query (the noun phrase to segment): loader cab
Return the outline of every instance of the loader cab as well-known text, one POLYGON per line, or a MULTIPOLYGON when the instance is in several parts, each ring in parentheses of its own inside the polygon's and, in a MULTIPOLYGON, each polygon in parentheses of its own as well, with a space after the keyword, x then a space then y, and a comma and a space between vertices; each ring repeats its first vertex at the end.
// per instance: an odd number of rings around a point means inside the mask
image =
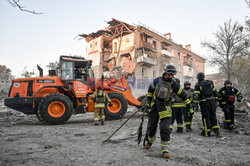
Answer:
POLYGON ((75 80, 80 81, 87 85, 89 85, 89 80, 93 80, 94 79, 94 75, 92 69, 91 70, 92 61, 90 60, 86 60, 86 59, 81 57, 65 56, 61 56, 60 59, 61 78, 64 81, 73 81, 75 80))

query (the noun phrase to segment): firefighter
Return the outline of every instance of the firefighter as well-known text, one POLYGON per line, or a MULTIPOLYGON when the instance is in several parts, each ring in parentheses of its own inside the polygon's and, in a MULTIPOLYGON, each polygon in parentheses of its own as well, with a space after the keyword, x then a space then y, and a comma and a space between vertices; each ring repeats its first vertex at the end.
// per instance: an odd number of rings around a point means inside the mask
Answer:
POLYGON ((196 83, 194 91, 194 101, 195 103, 199 103, 201 111, 202 116, 202 120, 204 128, 200 135, 204 136, 209 137, 212 129, 216 135, 217 136, 221 135, 220 134, 220 130, 216 117, 216 107, 217 91, 214 86, 212 81, 210 80, 206 80, 204 79, 205 77, 204 73, 201 72, 197 74, 197 76, 198 82, 196 83))
POLYGON ((108 102, 110 107, 114 106, 113 105, 110 99, 106 93, 102 90, 102 86, 100 85, 97 86, 97 91, 96 91, 90 96, 93 100, 94 98, 95 103, 94 120, 94 125, 98 126, 99 124, 99 120, 101 121, 101 125, 104 125, 105 117, 104 111, 105 107, 105 103, 107 99, 108 102))
MULTIPOLYGON (((191 127, 192 121, 193 116, 190 115, 188 110, 184 107, 183 113, 184 115, 184 122, 186 129, 187 133, 188 132, 192 131, 191 127)), ((193 102, 194 90, 189 86, 191 86, 191 82, 189 81, 185 81, 184 84, 184 91, 187 93, 188 97, 192 104, 193 104, 193 102)), ((193 108, 195 108, 194 106, 193 108)))
POLYGON ((222 87, 219 91, 218 96, 218 100, 220 104, 220 108, 221 107, 223 112, 224 112, 225 119, 224 124, 223 122, 225 128, 230 130, 231 131, 235 128, 234 119, 234 114, 235 108, 234 104, 235 100, 235 96, 237 97, 237 101, 240 102, 241 102, 242 98, 242 96, 238 89, 237 89, 234 87, 232 87, 232 84, 230 80, 226 80, 224 83, 224 87, 222 87))
POLYGON ((80 66, 76 66, 75 71, 75 78, 77 79, 81 79, 82 77, 82 68, 81 70, 80 66))
MULTIPOLYGON (((182 99, 175 94, 173 96, 172 103, 173 101, 172 108, 172 112, 171 123, 170 127, 172 132, 173 125, 176 119, 177 124, 177 128, 176 132, 179 133, 183 133, 183 109, 185 106, 183 103, 182 99)), ((178 78, 174 78, 179 85, 180 85, 180 80, 178 78)))
POLYGON ((170 158, 170 154, 168 150, 168 145, 170 144, 170 140, 171 128, 170 130, 172 112, 171 107, 172 93, 176 93, 182 99, 192 115, 194 112, 187 96, 180 86, 172 77, 177 73, 175 66, 171 65, 167 65, 162 76, 155 79, 153 81, 150 85, 148 90, 147 97, 146 105, 149 113, 149 117, 146 136, 145 139, 145 148, 149 150, 156 138, 156 133, 159 119, 160 123, 161 149, 164 158, 170 158))

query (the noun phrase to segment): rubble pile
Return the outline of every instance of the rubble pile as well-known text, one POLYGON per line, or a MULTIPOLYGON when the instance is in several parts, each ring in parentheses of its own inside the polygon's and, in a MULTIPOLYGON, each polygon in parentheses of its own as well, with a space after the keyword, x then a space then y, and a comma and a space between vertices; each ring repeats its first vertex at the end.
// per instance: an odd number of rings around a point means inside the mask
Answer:
POLYGON ((0 100, 1 100, 7 97, 8 95, 7 91, 3 90, 0 90, 0 100))
POLYGON ((0 123, 5 126, 9 127, 14 125, 19 122, 25 121, 28 122, 28 123, 33 121, 34 123, 34 120, 37 121, 35 115, 34 116, 26 115, 20 112, 16 111, 12 109, 10 109, 5 106, 4 105, 4 100, 2 100, 4 99, 0 100, 0 123))

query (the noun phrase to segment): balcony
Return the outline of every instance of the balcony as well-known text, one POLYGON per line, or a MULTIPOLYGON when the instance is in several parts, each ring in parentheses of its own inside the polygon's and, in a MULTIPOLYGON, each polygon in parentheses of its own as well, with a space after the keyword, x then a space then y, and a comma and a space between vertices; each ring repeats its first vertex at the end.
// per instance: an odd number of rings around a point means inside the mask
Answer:
POLYGON ((193 67, 193 61, 192 57, 184 57, 184 61, 183 64, 188 66, 193 67))
POLYGON ((154 58, 150 58, 147 54, 143 54, 145 55, 139 56, 137 58, 137 63, 142 65, 151 66, 158 64, 156 63, 158 62, 153 59, 154 58))
POLYGON ((173 52, 167 51, 169 50, 162 49, 161 52, 161 54, 168 58, 170 58, 174 56, 173 52))
POLYGON ((183 73, 184 77, 194 78, 193 77, 193 68, 189 66, 185 65, 183 67, 183 73))
POLYGON ((153 44, 149 43, 145 41, 140 41, 139 46, 140 47, 145 47, 149 49, 153 49, 153 44))

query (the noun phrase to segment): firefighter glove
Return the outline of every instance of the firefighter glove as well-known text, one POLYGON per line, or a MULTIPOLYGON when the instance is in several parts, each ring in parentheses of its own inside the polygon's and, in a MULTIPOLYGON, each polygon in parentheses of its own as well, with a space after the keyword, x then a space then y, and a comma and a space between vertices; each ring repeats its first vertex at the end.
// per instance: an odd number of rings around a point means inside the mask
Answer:
POLYGON ((114 105, 110 102, 109 105, 111 107, 114 105))
POLYGON ((193 108, 190 108, 189 110, 191 118, 192 117, 194 116, 194 112, 193 108))
POLYGON ((147 101, 146 104, 146 108, 149 109, 150 109, 150 102, 147 101))
POLYGON ((151 104, 150 103, 152 102, 146 101, 146 107, 145 112, 148 113, 151 111, 151 104))

